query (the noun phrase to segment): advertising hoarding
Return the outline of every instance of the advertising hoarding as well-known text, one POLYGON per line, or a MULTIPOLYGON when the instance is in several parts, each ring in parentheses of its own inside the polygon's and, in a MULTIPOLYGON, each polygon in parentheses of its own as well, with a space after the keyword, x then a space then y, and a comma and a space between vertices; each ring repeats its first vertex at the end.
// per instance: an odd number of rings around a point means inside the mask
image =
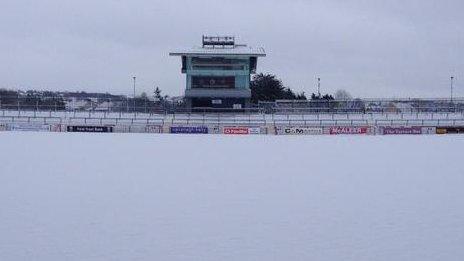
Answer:
POLYGON ((249 130, 249 134, 254 135, 259 135, 263 133, 264 131, 265 133, 264 129, 262 132, 262 129, 259 127, 249 127, 248 130, 249 130))
POLYGON ((42 132, 46 132, 50 131, 50 125, 37 124, 29 123, 23 123, 19 124, 8 124, 8 128, 7 129, 11 131, 25 131, 42 132))
POLYGON ((369 128, 367 127, 330 127, 329 131, 330 135, 350 135, 363 134, 367 134, 369 128))
POLYGON ((208 129, 210 129, 212 134, 221 134, 221 127, 219 126, 213 126, 208 129))
POLYGON ((437 127, 436 132, 438 134, 464 134, 464 127, 437 127))
POLYGON ((383 127, 383 135, 420 135, 424 132, 422 132, 422 127, 383 127))
POLYGON ((147 133, 153 133, 158 134, 162 133, 162 127, 157 125, 147 125, 145 129, 147 133))
POLYGON ((64 125, 58 124, 54 124, 50 125, 50 131, 53 132, 60 132, 64 131, 65 127, 64 129, 64 125))
POLYGON ((440 135, 445 134, 447 134, 447 132, 445 128, 437 128, 436 131, 436 133, 440 135))
POLYGON ((432 135, 436 134, 436 127, 422 127, 422 134, 428 135, 432 135))
POLYGON ((223 133, 227 135, 257 135, 261 134, 261 128, 257 127, 224 127, 223 129, 223 133))
POLYGON ((178 126, 174 127, 170 127, 170 133, 175 134, 208 134, 208 127, 204 126, 198 126, 194 127, 190 126, 178 126))
POLYGON ((131 131, 130 125, 121 125, 119 124, 114 127, 113 132, 118 133, 130 133, 131 131))
POLYGON ((99 133, 109 133, 113 132, 113 127, 111 126, 67 126, 67 132, 80 132, 99 133))
POLYGON ((141 125, 137 124, 139 125, 117 125, 115 126, 113 131, 117 133, 162 133, 162 127, 157 125, 141 125))
POLYGON ((323 128, 321 127, 276 127, 276 134, 279 135, 322 135, 323 133, 323 128))
POLYGON ((248 135, 249 133, 249 129, 246 127, 226 127, 223 129, 223 133, 229 135, 248 135))

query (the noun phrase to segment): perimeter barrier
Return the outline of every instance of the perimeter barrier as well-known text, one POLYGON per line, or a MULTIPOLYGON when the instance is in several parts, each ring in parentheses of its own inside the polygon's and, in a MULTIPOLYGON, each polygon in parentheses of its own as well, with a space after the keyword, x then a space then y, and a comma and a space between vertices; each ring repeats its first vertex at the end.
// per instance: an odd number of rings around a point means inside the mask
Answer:
POLYGON ((313 136, 327 135, 331 136, 340 135, 429 135, 464 134, 464 126, 371 126, 367 125, 363 126, 309 126, 271 125, 260 126, 258 125, 173 125, 169 124, 159 125, 146 124, 128 125, 103 125, 95 124, 89 125, 45 124, 37 122, 32 122, 28 123, 0 123, 0 131, 41 132, 58 132, 81 133, 134 133, 157 134, 195 134, 224 135, 267 135, 290 136, 313 136))

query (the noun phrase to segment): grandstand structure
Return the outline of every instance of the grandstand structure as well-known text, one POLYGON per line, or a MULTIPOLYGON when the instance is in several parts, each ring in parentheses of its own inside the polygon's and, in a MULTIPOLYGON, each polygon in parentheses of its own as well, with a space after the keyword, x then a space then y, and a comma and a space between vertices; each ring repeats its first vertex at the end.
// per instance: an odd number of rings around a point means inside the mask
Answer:
POLYGON ((202 41, 202 46, 180 51, 171 52, 170 56, 180 56, 182 61, 182 71, 186 76, 185 98, 186 108, 189 110, 216 109, 233 110, 240 110, 250 107, 251 92, 250 88, 251 74, 256 73, 258 58, 266 56, 264 48, 255 48, 242 44, 236 43, 235 37, 229 36, 203 36, 202 41))

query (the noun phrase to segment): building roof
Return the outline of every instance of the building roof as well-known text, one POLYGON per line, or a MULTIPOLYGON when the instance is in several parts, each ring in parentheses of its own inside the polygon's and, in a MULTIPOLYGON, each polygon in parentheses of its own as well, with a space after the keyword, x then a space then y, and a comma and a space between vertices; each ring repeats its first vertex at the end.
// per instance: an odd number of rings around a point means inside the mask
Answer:
POLYGON ((225 47, 219 48, 215 47, 194 47, 190 49, 184 50, 175 51, 170 53, 170 56, 190 56, 194 55, 207 56, 242 55, 256 57, 262 57, 266 56, 266 52, 265 52, 264 48, 253 48, 248 46, 242 45, 237 45, 233 47, 225 47))

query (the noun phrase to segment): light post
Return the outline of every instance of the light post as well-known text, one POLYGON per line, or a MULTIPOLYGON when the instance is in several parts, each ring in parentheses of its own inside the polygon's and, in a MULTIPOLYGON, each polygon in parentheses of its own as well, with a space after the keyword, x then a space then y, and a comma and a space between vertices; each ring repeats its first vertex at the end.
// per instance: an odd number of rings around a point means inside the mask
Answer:
POLYGON ((317 104, 318 110, 322 107, 321 90, 321 79, 319 76, 317 79, 317 89, 318 95, 317 104))
POLYGON ((133 76, 133 109, 135 113, 136 101, 136 76, 133 76))
POLYGON ((454 92, 453 94, 454 90, 454 78, 456 77, 452 76, 451 77, 451 94, 450 99, 453 104, 454 92))

